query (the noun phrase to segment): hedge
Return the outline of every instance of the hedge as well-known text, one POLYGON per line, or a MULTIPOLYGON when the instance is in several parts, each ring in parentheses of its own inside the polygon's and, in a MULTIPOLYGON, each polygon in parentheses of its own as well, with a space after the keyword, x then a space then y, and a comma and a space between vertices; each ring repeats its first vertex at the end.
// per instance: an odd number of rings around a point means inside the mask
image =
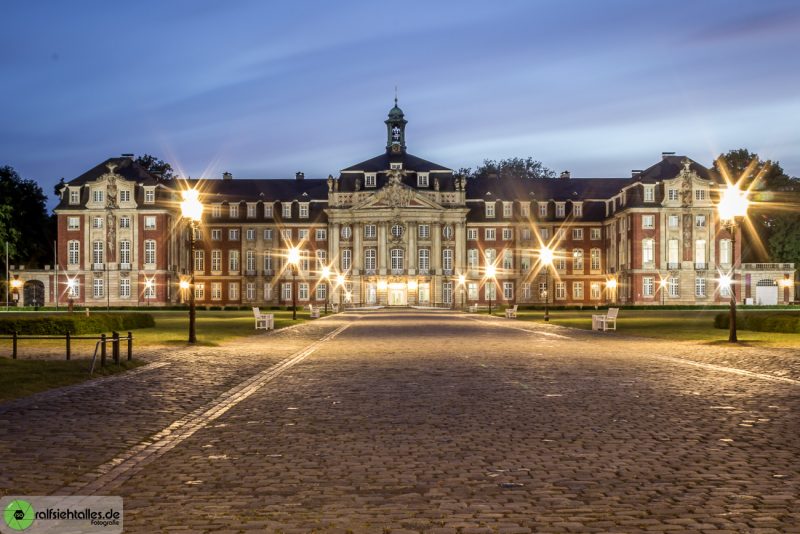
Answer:
POLYGON ((116 331, 124 331, 155 326, 155 321, 152 315, 145 313, 98 313, 88 316, 75 314, 33 317, 13 316, 0 318, 0 334, 11 334, 16 331, 20 335, 62 335, 67 333, 74 334, 86 334, 116 331))
MULTIPOLYGON (((784 313, 751 313, 737 313, 736 318, 737 328, 743 330, 769 332, 792 333, 800 333, 800 314, 784 313)), ((721 329, 729 329, 729 313, 722 313, 716 315, 714 319, 714 327, 721 329)))

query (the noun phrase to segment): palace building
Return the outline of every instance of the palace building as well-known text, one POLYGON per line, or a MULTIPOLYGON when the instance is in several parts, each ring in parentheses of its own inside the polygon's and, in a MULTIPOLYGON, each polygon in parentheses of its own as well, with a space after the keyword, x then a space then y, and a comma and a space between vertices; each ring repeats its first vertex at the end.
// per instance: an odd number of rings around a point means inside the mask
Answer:
POLYGON ((574 178, 567 172, 554 179, 463 178, 448 168, 408 153, 406 143, 406 120, 396 101, 386 120, 386 145, 381 154, 341 170, 335 178, 311 179, 299 173, 292 179, 240 179, 226 173, 219 179, 161 181, 136 164, 131 156, 112 158, 65 184, 56 211, 58 221, 57 266, 44 279, 49 302, 58 294, 60 304, 165 306, 188 300, 177 284, 194 269, 196 302, 208 306, 287 306, 295 296, 299 304, 338 302, 355 306, 455 306, 478 303, 576 305, 636 304, 640 305, 725 303, 730 295, 719 284, 720 273, 735 271, 739 301, 757 297, 756 287, 773 287, 777 303, 791 298, 778 284, 794 273, 792 264, 740 265, 741 233, 734 236, 718 222, 716 206, 721 179, 711 170, 686 157, 666 153, 650 167, 623 178, 574 178), (181 190, 197 187, 205 211, 196 231, 194 256, 189 258, 190 228, 180 215, 181 190), (288 251, 295 246, 301 254, 295 273, 287 263, 288 251), (545 266, 539 256, 543 244, 554 249, 553 263, 545 266), (324 279, 322 267, 328 267, 331 275, 324 279))

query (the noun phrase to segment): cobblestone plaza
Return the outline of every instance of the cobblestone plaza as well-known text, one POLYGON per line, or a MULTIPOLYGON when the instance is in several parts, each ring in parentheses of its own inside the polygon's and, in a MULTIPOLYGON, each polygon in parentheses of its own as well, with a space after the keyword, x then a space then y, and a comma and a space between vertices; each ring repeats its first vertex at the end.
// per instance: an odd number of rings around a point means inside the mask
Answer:
POLYGON ((0 404, 0 494, 120 495, 124 498, 126 532, 388 532, 465 533, 694 531, 713 532, 800 532, 798 489, 800 458, 800 359, 789 350, 651 340, 456 313, 393 310, 385 312, 351 312, 214 347, 197 347, 145 355, 152 363, 133 372, 0 404))

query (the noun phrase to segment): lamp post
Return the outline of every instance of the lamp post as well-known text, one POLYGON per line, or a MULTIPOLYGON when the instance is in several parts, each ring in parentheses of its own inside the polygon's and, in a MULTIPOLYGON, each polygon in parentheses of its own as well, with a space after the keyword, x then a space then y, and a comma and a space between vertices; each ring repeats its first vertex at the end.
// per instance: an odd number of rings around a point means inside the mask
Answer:
POLYGON ((343 311, 343 295, 344 291, 343 289, 345 282, 345 277, 341 274, 337 274, 337 286, 339 289, 339 307, 340 311, 343 311))
POLYGON ((489 304, 489 315, 492 315, 492 296, 496 288, 495 286, 496 268, 494 265, 488 265, 486 268, 486 276, 491 282, 492 286, 492 291, 488 292, 489 304))
POLYGON ((296 320, 296 309, 297 289, 296 278, 298 273, 300 256, 299 250, 296 246, 289 249, 288 256, 288 261, 292 274, 292 317, 293 321, 296 320))
POLYGON ((462 311, 464 309, 465 301, 465 287, 466 277, 464 274, 460 274, 458 278, 460 288, 461 296, 461 307, 462 311))
POLYGON ((154 283, 151 279, 146 279, 145 282, 145 292, 148 308, 150 305, 150 299, 151 291, 153 287, 154 283))
POLYGON ((544 321, 549 323, 549 275, 550 267, 553 262, 553 250, 546 246, 542 246, 539 251, 539 260, 545 271, 545 308, 544 321))
POLYGON ((328 313, 328 306, 330 285, 329 283, 330 273, 330 269, 327 265, 322 268, 322 279, 324 280, 325 288, 325 307, 324 312, 326 316, 328 313))
POLYGON ((612 304, 614 304, 616 300, 616 296, 617 282, 616 278, 610 278, 606 283, 607 290, 611 293, 612 298, 610 299, 612 304))
POLYGON ((199 199, 199 192, 193 188, 182 192, 182 201, 180 205, 182 216, 189 221, 190 235, 190 247, 188 268, 190 273, 189 282, 189 333, 188 342, 192 344, 196 343, 196 317, 195 294, 194 265, 194 256, 195 234, 197 226, 202 218, 203 206, 199 199))
POLYGON ((737 218, 742 218, 746 216, 749 203, 746 192, 741 191, 736 185, 729 185, 722 193, 719 203, 717 207, 720 221, 723 228, 727 229, 731 235, 731 253, 732 257, 731 262, 732 272, 728 278, 730 285, 729 333, 729 342, 733 343, 737 342, 736 311, 735 281, 736 253, 735 247, 737 227, 737 218))
MULTIPOLYGON (((11 287, 13 290, 13 299, 15 303, 15 306, 18 306, 20 298, 19 291, 22 286, 23 286, 23 282, 16 277, 10 282, 11 287)), ((24 299, 23 302, 24 305, 24 299)))
POLYGON ((659 290, 661 294, 661 303, 662 307, 664 306, 665 302, 665 291, 667 287, 667 279, 663 278, 659 280, 659 290))

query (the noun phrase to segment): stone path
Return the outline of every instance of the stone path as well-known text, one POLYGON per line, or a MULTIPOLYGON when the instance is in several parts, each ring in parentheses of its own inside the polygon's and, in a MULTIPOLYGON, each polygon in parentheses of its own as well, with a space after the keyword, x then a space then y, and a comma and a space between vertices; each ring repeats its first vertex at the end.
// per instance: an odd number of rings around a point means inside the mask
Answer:
POLYGON ((193 412, 204 413, 224 400, 226 394, 313 346, 315 351, 253 390, 150 462, 143 462, 112 491, 125 497, 126 532, 490 532, 800 532, 800 391, 797 354, 658 341, 456 314, 380 311, 359 316, 341 315, 311 323, 288 332, 250 338, 218 349, 196 349, 163 356, 164 368, 43 402, 32 397, 0 412, 0 491, 33 494, 77 490, 103 477, 100 466, 159 440, 151 436, 193 412), (733 364, 751 374, 744 375, 715 367, 733 364))

